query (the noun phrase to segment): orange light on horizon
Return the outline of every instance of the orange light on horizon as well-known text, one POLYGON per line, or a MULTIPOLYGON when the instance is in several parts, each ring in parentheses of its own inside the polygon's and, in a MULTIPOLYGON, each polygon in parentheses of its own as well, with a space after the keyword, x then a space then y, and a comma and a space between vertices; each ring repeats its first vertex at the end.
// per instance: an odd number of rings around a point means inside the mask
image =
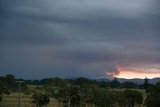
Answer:
POLYGON ((124 78, 128 79, 139 78, 143 79, 146 78, 146 77, 151 79, 152 78, 160 77, 160 70, 158 69, 146 69, 148 70, 144 69, 132 69, 132 70, 128 68, 122 67, 117 66, 117 70, 114 72, 107 72, 106 70, 105 75, 106 75, 110 77, 124 78))
POLYGON ((122 78, 131 79, 135 78, 139 78, 144 79, 145 77, 149 78, 153 78, 160 77, 160 72, 139 72, 135 71, 137 72, 133 71, 122 71, 119 73, 120 74, 113 77, 122 78))

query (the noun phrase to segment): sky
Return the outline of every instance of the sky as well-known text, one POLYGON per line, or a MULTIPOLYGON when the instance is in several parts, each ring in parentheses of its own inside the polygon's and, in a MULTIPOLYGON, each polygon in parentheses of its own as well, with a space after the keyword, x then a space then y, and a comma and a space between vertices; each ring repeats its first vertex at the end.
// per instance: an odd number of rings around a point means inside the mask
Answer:
POLYGON ((89 78, 113 77, 124 78, 145 78, 145 76, 149 78, 160 77, 160 4, 160 0, 0 0, 0 75, 13 74, 17 77, 31 79, 35 78, 36 79, 50 77, 57 77, 66 78, 83 76, 89 78))

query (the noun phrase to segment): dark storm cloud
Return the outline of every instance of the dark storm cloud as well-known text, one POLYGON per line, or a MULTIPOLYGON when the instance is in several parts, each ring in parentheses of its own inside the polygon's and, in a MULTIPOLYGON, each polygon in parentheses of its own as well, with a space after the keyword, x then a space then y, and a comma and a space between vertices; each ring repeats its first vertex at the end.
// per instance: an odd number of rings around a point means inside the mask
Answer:
POLYGON ((93 0, 50 0, 1 0, 0 4, 0 70, 1 74, 13 73, 19 76, 30 78, 35 77, 39 78, 49 76, 59 76, 63 77, 84 76, 94 78, 103 76, 105 71, 110 71, 112 72, 116 70, 116 65, 133 66, 138 69, 139 65, 146 67, 153 64, 152 68, 158 69, 160 61, 160 31, 159 33, 160 23, 159 19, 160 15, 159 0, 136 0, 132 1, 124 0, 121 1, 117 0, 99 0, 101 1, 93 0))

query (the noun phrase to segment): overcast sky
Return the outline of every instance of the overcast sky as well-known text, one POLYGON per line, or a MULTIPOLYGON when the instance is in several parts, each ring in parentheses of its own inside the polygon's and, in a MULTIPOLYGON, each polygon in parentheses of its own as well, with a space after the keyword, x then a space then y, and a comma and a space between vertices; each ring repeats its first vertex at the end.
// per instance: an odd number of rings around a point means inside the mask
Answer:
POLYGON ((10 73, 22 78, 41 78, 58 76, 63 78, 85 76, 83 77, 95 78, 104 77, 106 72, 115 72, 117 69, 117 65, 136 72, 160 72, 160 4, 159 0, 0 0, 0 75, 4 75, 10 73))

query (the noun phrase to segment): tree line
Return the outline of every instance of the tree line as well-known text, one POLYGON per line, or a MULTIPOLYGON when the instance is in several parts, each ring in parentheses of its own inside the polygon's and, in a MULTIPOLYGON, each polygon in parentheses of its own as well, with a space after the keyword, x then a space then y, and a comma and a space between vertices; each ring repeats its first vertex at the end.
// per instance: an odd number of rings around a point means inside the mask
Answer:
MULTIPOLYGON (((98 86, 103 88, 107 87, 114 88, 135 88, 142 89, 148 87, 146 86, 151 86, 154 84, 150 84, 146 81, 147 84, 144 86, 144 84, 137 84, 133 82, 126 82, 120 83, 117 78, 115 78, 112 80, 108 81, 104 81, 94 80, 82 77, 78 77, 80 78, 72 79, 64 79, 66 80, 72 84, 76 85, 80 85, 84 83, 98 85, 98 86)), ((33 79, 35 80, 23 80, 26 84, 35 85, 42 85, 46 83, 46 80, 47 82, 49 78, 44 78, 46 79, 37 80, 33 79)), ((57 76, 56 78, 58 78, 57 76)))

